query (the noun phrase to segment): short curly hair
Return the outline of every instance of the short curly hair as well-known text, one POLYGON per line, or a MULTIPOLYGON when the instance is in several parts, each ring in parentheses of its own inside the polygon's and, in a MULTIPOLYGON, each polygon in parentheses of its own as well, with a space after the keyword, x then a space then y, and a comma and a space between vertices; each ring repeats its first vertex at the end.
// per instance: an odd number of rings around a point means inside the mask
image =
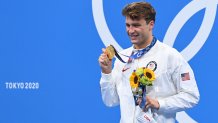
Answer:
POLYGON ((152 4, 150 4, 146 2, 135 2, 131 3, 125 6, 122 11, 122 15, 126 17, 129 17, 134 20, 138 20, 142 18, 144 18, 147 24, 152 20, 155 22, 156 11, 155 10, 151 5, 152 4))

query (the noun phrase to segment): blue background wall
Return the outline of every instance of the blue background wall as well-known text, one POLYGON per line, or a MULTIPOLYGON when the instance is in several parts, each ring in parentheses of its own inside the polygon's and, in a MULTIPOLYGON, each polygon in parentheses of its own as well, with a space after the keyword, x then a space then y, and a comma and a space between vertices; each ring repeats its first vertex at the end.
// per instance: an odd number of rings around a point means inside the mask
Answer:
MULTIPOLYGON (((102 123, 118 123, 120 118, 119 107, 109 108, 104 105, 101 98, 99 82, 100 76, 100 69, 97 60, 101 52, 101 48, 105 47, 99 35, 94 22, 92 10, 92 1, 82 0, 74 1, 68 0, 0 0, 0 123, 102 123), (6 87, 6 82, 18 83, 23 82, 36 82, 40 85, 39 89, 10 89, 6 87)), ((199 52, 189 61, 195 73, 201 96, 201 100, 197 106, 187 111, 187 114, 200 123, 210 123, 216 121, 216 116, 218 100, 217 92, 218 88, 217 67, 218 60, 217 56, 218 52, 218 36, 218 23, 217 16, 210 34, 206 42, 199 52)), ((122 1, 108 0, 103 3, 105 17, 109 28, 112 34, 122 47, 126 48, 131 45, 125 31, 125 18, 121 16, 121 11, 124 5, 134 1, 132 0, 122 1)), ((157 19, 154 31, 154 35, 160 40, 163 40, 165 34, 169 26, 173 19, 182 8, 192 1, 190 0, 177 1, 167 0, 163 1, 149 0, 153 5, 157 12, 157 19)), ((194 15, 183 27, 176 39, 174 47, 180 51, 186 47, 196 34, 203 20, 205 10, 203 9, 194 15)))

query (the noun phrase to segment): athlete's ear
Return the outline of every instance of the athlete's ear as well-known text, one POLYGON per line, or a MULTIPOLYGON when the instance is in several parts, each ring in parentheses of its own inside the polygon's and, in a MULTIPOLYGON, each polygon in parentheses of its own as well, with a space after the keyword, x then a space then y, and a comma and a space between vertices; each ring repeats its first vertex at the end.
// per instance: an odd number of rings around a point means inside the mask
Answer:
POLYGON ((154 22, 155 21, 151 20, 148 25, 149 25, 149 29, 150 31, 153 30, 154 26, 154 22))

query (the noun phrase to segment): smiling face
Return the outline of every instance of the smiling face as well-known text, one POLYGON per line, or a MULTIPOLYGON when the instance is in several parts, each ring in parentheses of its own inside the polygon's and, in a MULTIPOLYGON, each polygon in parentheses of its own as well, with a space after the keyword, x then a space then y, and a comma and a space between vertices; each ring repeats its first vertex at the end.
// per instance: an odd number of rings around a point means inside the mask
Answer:
POLYGON ((136 49, 140 49, 144 48, 151 43, 152 39, 153 39, 152 32, 154 25, 156 13, 155 9, 149 3, 145 2, 134 2, 125 6, 122 11, 122 15, 126 17, 126 29, 128 36, 129 36, 132 43, 136 49))
POLYGON ((126 30, 129 37, 132 43, 136 49, 139 49, 144 48, 151 43, 153 36, 152 37, 152 32, 154 25, 154 21, 152 20, 147 24, 144 18, 136 19, 132 19, 132 18, 127 16, 126 19, 126 30))

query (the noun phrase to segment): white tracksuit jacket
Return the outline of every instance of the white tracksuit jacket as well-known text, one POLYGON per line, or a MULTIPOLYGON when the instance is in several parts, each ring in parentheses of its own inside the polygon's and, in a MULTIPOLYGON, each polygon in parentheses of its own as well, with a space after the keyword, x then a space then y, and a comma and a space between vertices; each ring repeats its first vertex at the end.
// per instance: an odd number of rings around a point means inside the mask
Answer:
MULTIPOLYGON (((157 123, 175 123, 176 112, 182 111, 188 108, 190 108, 197 104, 199 100, 199 92, 196 83, 193 71, 189 65, 184 59, 179 52, 163 43, 159 41, 158 40, 148 53, 144 54, 141 58, 135 60, 131 63, 127 64, 123 63, 116 59, 112 73, 108 74, 102 74, 100 82, 102 97, 104 103, 108 106, 115 106, 120 105, 120 109, 121 115, 120 123, 137 123, 136 117, 142 110, 136 106, 134 100, 130 85, 129 78, 134 69, 148 66, 149 63, 155 63, 156 69, 154 72, 156 77, 155 81, 153 82, 153 86, 146 87, 147 92, 145 93, 150 96, 158 99, 160 106, 159 110, 153 110, 158 115, 156 119, 157 123), (189 76, 190 80, 189 81, 186 77, 183 81, 181 75, 185 73, 189 76), (123 68, 125 71, 123 72, 123 68)), ((123 51, 120 53, 130 56, 134 50, 136 50, 131 47, 123 51)))

